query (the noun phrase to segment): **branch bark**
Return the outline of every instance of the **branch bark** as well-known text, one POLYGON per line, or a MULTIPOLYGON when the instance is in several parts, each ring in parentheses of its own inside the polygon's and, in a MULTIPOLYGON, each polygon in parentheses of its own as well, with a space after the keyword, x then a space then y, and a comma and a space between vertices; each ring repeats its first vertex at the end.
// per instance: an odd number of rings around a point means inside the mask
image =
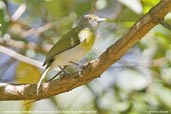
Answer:
POLYGON ((93 79, 98 77, 106 70, 115 62, 123 56, 128 50, 130 48, 136 44, 139 40, 155 26, 159 24, 160 20, 164 19, 165 15, 171 11, 171 0, 162 0, 154 7, 136 23, 134 24, 132 28, 130 28, 130 31, 121 38, 114 44, 110 47, 97 59, 91 62, 81 71, 83 76, 84 77, 80 77, 78 74, 72 75, 67 75, 62 78, 59 80, 54 80, 50 82, 43 83, 41 90, 38 95, 37 93, 36 95, 36 84, 28 84, 18 85, 14 84, 0 83, 0 100, 38 100, 42 99, 65 92, 69 91, 75 88, 85 84, 92 80, 93 79))

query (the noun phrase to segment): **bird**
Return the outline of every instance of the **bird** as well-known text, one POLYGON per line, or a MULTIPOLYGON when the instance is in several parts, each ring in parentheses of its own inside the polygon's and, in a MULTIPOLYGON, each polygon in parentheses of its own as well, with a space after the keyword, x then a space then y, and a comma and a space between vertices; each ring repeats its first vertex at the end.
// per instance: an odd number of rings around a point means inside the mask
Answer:
POLYGON ((107 19, 105 18, 101 18, 93 14, 85 14, 73 27, 73 28, 63 35, 62 35, 60 39, 50 50, 47 55, 43 65, 44 66, 46 65, 44 72, 42 74, 40 79, 37 84, 37 92, 38 94, 41 85, 48 72, 58 66, 59 68, 69 65, 71 65, 71 62, 79 62, 91 49, 94 43, 96 38, 96 34, 99 23, 104 21, 107 19))

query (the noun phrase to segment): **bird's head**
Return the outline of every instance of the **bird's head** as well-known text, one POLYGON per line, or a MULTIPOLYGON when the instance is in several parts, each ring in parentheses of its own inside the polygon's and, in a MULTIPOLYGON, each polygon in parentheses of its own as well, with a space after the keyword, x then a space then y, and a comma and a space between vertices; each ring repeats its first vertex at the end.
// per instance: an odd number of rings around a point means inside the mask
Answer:
POLYGON ((93 14, 86 14, 88 15, 84 15, 82 19, 77 23, 77 26, 80 26, 89 27, 93 29, 97 29, 98 26, 100 22, 106 21, 106 18, 101 18, 93 14))
POLYGON ((106 18, 101 18, 93 14, 88 14, 84 16, 85 20, 87 20, 87 21, 90 27, 91 26, 92 28, 96 28, 100 22, 106 21, 106 18))

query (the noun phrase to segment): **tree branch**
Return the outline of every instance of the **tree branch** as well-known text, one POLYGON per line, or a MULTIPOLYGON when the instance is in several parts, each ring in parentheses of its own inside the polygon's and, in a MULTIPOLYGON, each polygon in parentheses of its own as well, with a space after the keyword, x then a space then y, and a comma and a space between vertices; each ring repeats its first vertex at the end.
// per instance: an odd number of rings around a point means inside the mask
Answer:
POLYGON ((17 60, 22 61, 26 63, 30 64, 39 68, 42 68, 42 62, 40 62, 36 60, 29 58, 18 53, 14 51, 9 49, 2 46, 0 46, 0 52, 5 54, 16 59, 17 60))
POLYGON ((0 100, 37 100, 42 99, 65 92, 69 91, 75 88, 85 84, 92 80, 93 79, 98 77, 106 70, 115 62, 123 56, 128 50, 130 48, 136 44, 139 40, 155 26, 160 22, 160 20, 164 18, 167 13, 171 11, 171 0, 161 0, 161 2, 159 3, 153 8, 136 23, 134 25, 127 34, 126 34, 114 44, 110 47, 97 59, 89 63, 82 71, 82 73, 83 77, 79 77, 79 75, 78 74, 65 76, 59 80, 54 80, 50 82, 43 83, 41 90, 38 95, 37 93, 36 95, 36 84, 26 84, 20 85, 1 83, 0 86, 0 100))

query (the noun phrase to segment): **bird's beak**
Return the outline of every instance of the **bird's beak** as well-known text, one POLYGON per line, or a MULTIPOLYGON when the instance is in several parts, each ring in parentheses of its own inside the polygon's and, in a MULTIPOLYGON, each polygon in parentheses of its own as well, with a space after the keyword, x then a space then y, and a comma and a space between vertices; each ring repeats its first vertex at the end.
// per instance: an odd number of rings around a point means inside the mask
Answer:
POLYGON ((98 20, 97 18, 98 22, 102 22, 108 20, 105 18, 98 18, 98 20))

